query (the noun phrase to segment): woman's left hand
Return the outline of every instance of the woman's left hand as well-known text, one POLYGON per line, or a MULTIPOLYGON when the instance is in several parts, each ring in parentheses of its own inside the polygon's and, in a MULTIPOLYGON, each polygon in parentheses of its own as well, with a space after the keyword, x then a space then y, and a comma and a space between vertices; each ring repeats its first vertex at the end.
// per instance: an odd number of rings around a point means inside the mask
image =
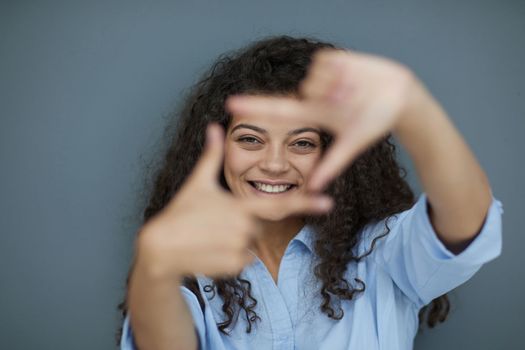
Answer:
POLYGON ((334 142, 313 174, 308 184, 310 190, 319 190, 323 188, 368 147, 397 127, 404 115, 409 114, 417 99, 427 93, 413 73, 406 67, 394 61, 382 57, 361 53, 331 49, 318 51, 314 56, 306 77, 300 84, 300 98, 267 96, 233 96, 228 99, 227 108, 232 113, 267 116, 277 121, 281 118, 296 118, 319 125, 334 136, 334 142))

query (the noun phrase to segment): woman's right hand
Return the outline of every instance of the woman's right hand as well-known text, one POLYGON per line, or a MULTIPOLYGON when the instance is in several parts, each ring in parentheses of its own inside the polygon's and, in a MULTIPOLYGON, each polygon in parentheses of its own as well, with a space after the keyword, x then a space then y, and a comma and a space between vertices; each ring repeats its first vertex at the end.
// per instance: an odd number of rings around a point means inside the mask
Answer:
POLYGON ((292 214, 305 213, 322 213, 331 209, 331 200, 325 196, 311 196, 297 195, 278 202, 270 199, 244 199, 236 198, 219 186, 218 173, 222 167, 224 148, 223 128, 216 124, 208 125, 206 147, 193 172, 176 195, 161 212, 154 217, 142 228, 137 241, 137 264, 143 264, 152 276, 163 278, 180 277, 187 274, 202 274, 210 276, 236 275, 255 257, 247 250, 251 241, 259 232, 257 213, 265 212, 266 208, 278 206, 284 217, 292 214))

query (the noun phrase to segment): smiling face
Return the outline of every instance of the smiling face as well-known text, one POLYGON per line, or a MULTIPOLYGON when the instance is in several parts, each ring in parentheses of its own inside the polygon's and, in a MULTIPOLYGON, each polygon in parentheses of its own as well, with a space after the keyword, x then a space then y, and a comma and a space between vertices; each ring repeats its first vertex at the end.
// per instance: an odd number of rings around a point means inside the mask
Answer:
MULTIPOLYGON (((302 192, 306 193, 305 184, 321 156, 322 147, 321 142, 321 131, 317 127, 296 122, 280 122, 270 121, 263 117, 234 115, 226 133, 224 167, 224 175, 229 188, 234 196, 249 198, 265 197, 277 200, 302 192)), ((263 219, 274 221, 282 219, 283 212, 260 213, 263 219)))

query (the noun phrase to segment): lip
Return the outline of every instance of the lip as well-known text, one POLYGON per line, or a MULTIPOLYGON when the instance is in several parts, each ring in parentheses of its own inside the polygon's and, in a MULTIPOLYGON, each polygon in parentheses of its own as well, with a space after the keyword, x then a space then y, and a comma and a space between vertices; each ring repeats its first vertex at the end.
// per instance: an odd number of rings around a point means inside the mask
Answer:
MULTIPOLYGON (((253 181, 249 180, 247 184, 249 188, 250 191, 258 196, 268 197, 283 196, 287 196, 296 191, 297 189, 297 185, 292 185, 292 186, 288 191, 282 192, 273 193, 260 191, 250 184, 248 183, 251 182, 264 182, 262 181, 255 180, 253 181)), ((292 184, 289 182, 284 182, 280 181, 282 182, 275 184, 277 185, 282 184, 280 185, 292 184)))
POLYGON ((284 180, 268 180, 258 179, 254 179, 252 180, 246 180, 249 182, 256 182, 271 185, 275 186, 276 185, 298 185, 295 183, 290 181, 284 180))

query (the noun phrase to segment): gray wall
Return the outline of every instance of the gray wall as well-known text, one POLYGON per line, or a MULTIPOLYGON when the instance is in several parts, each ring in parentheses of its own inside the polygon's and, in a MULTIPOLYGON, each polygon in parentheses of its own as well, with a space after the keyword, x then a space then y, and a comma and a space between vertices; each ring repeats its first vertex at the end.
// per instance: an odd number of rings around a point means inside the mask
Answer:
MULTIPOLYGON (((416 340, 416 349, 518 349, 525 327, 525 287, 522 252, 525 240, 518 221, 524 200, 524 124, 525 1, 424 1, 420 0, 306 1, 82 1, 5 1, 0 5, 0 349, 112 349, 115 343, 113 337, 119 321, 116 306, 121 297, 144 197, 142 188, 148 162, 158 156, 166 118, 186 90, 217 55, 268 34, 312 35, 350 47, 395 58, 411 66, 447 110, 489 174, 494 192, 505 205, 503 256, 482 269, 473 279, 452 293, 453 309, 449 321, 435 330, 423 332, 416 340)), ((419 187, 412 173, 413 186, 419 187)))

